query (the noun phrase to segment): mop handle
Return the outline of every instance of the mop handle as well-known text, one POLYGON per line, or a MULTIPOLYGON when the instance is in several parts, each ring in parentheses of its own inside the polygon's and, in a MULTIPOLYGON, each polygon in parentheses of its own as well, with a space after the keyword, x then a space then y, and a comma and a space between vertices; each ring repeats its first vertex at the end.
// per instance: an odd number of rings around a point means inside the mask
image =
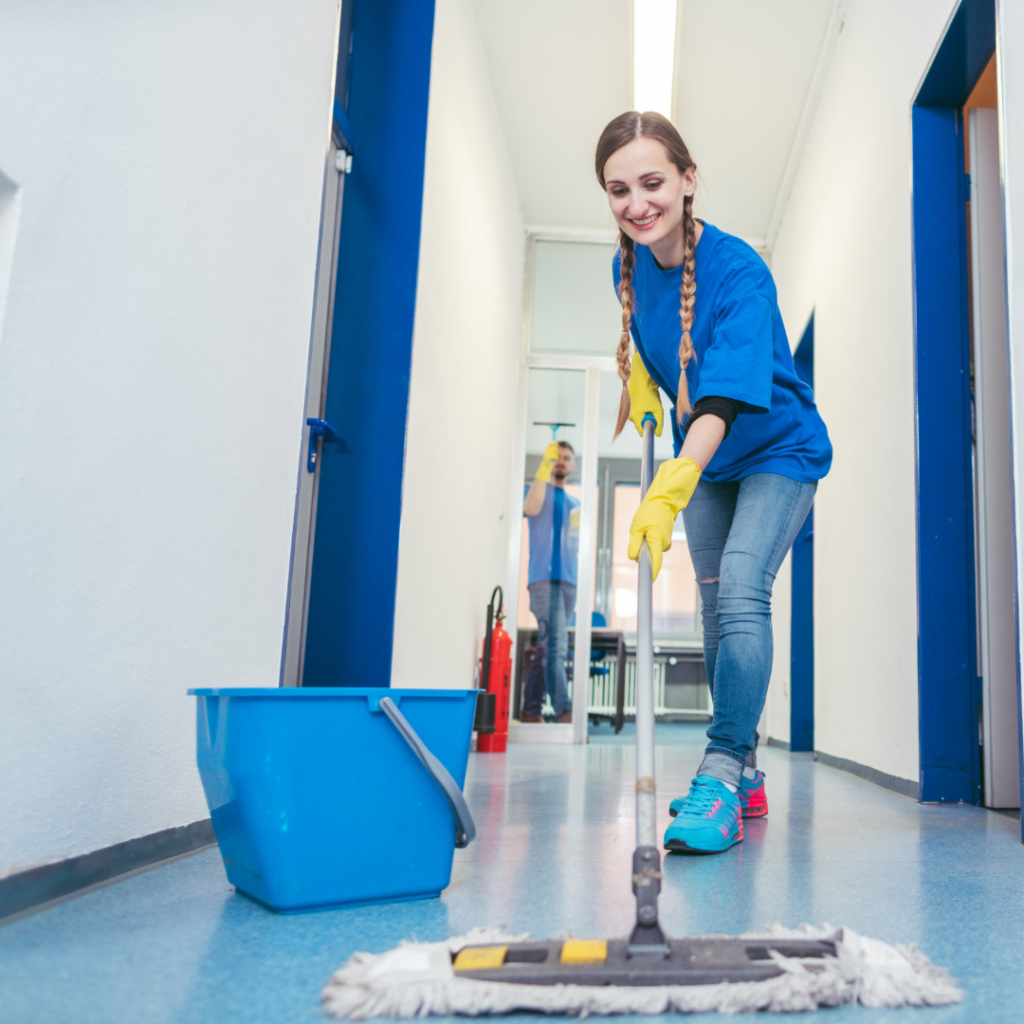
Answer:
MULTIPOLYGON (((652 567, 649 547, 645 539, 641 546, 638 564, 638 596, 636 658, 636 737, 637 847, 657 847, 654 736, 655 721, 653 667, 653 598, 652 567)), ((649 414, 642 420, 643 448, 641 471, 641 494, 645 497, 653 479, 654 447, 654 418, 649 414)))

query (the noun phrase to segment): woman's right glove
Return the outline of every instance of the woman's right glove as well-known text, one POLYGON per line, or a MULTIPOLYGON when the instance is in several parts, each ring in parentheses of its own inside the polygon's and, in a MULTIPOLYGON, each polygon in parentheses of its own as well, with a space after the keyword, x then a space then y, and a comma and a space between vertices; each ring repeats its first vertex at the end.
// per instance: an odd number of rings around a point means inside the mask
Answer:
POLYGON ((560 450, 557 441, 552 441, 546 447, 541 459, 540 464, 535 475, 535 480, 543 482, 549 482, 553 468, 560 456, 560 450))
POLYGON ((630 376, 627 387, 630 398, 630 407, 629 420, 634 423, 641 437, 643 436, 642 422, 645 415, 649 413, 655 418, 654 436, 661 436, 663 425, 663 408, 658 386, 650 376, 638 352, 633 353, 630 376))
POLYGON ((663 553, 671 548, 673 526, 678 514, 688 503, 699 481, 702 471, 692 459, 670 459, 661 465, 631 524, 627 557, 638 562, 642 542, 646 537, 650 551, 652 567, 652 579, 656 579, 660 570, 663 553))

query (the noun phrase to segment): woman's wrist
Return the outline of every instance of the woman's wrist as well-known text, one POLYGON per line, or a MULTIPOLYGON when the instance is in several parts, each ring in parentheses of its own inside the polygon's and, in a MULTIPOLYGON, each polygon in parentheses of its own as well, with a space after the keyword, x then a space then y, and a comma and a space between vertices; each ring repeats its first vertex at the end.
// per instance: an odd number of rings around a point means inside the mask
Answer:
POLYGON ((703 471, 711 460, 726 435, 726 422, 715 413, 708 413, 695 420, 687 433, 678 458, 689 458, 703 471))

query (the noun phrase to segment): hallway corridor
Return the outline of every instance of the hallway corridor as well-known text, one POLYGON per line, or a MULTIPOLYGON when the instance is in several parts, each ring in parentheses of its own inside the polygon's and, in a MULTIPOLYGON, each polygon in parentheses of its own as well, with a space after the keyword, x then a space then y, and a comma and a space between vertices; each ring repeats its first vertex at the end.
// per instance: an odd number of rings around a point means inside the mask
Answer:
MULTIPOLYGON (((433 941, 493 922, 542 936, 568 929, 578 936, 615 936, 627 932, 633 911, 627 876, 633 845, 632 743, 627 733, 616 739, 607 727, 592 727, 590 746, 512 746, 507 756, 472 755, 466 792, 478 824, 478 840, 456 856, 452 884, 438 900, 280 917, 231 892, 214 849, 0 928, 0 1022, 145 1022, 149 1024, 289 1024, 321 1020, 318 993, 331 972, 355 950, 382 951, 406 936, 433 941)), ((1024 952, 1024 935, 1014 923, 1024 911, 1019 825, 1015 818, 967 806, 924 806, 811 760, 770 747, 761 758, 768 777, 770 815, 746 824, 746 840, 726 855, 702 858, 668 857, 661 918, 669 933, 737 932, 778 920, 787 925, 828 922, 892 942, 914 942, 961 981, 966 996, 962 1006, 935 1010, 869 1011, 857 1008, 821 1012, 828 1021, 1008 1021, 1021 1019, 1019 969, 1024 952)), ((659 806, 685 791, 703 744, 703 725, 658 726, 659 806)))

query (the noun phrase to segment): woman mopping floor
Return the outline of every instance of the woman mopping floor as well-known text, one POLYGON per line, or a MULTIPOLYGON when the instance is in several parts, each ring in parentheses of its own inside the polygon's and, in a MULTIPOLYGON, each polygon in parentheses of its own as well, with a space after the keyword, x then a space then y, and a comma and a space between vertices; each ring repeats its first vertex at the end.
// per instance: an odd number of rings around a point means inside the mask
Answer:
MULTIPOLYGON (((385 954, 356 954, 332 977, 322 995, 325 1011, 337 1017, 488 1015, 522 1011, 584 1015, 807 1010, 857 1001, 867 1006, 946 1005, 963 997, 952 979, 912 947, 893 947, 843 929, 774 926, 762 933, 674 938, 662 931, 657 908, 662 879, 655 813, 652 586, 680 510, 686 507, 686 528, 704 599, 706 657, 716 706, 709 747, 687 798, 673 801, 677 814, 664 839, 669 850, 718 853, 742 839, 742 813, 766 813, 763 778, 753 765, 757 721, 765 698, 771 661, 770 593, 775 573, 809 509, 817 480, 828 470, 831 448, 809 392, 795 376, 768 269, 747 245, 691 218, 694 166, 676 130, 657 114, 626 113, 608 125, 598 146, 597 171, 623 233, 614 267, 623 308, 623 333, 617 356, 624 387, 617 431, 631 418, 644 438, 641 483, 645 496, 631 528, 630 554, 638 563, 636 802, 637 844, 630 873, 637 919, 629 938, 536 940, 492 927, 439 943, 405 943, 385 954), (674 398, 676 458, 664 463, 653 480, 653 430, 662 428, 658 385, 674 398), (639 349, 630 366, 630 331, 639 349), (676 395, 664 382, 679 379, 676 395), (699 265, 700 301, 694 308, 699 265)), ((470 812, 446 788, 460 832, 470 812)))
POLYGON ((616 435, 629 419, 641 431, 642 418, 652 414, 660 437, 663 415, 659 387, 671 399, 675 458, 662 464, 631 525, 629 555, 637 560, 644 537, 650 546, 655 579, 681 509, 702 600, 705 662, 714 708, 707 749, 687 796, 672 801, 665 848, 685 853, 722 853, 743 838, 742 817, 767 814, 764 775, 756 769, 757 724, 766 698, 773 658, 770 600, 775 576, 811 508, 818 480, 829 471, 832 449, 810 387, 797 377, 770 270, 750 245, 692 216, 696 166, 676 128, 660 114, 627 112, 607 125, 597 145, 596 171, 620 230, 620 246, 612 266, 622 310, 622 334, 616 355, 623 386, 616 435), (630 359, 630 336, 637 350, 630 359))

